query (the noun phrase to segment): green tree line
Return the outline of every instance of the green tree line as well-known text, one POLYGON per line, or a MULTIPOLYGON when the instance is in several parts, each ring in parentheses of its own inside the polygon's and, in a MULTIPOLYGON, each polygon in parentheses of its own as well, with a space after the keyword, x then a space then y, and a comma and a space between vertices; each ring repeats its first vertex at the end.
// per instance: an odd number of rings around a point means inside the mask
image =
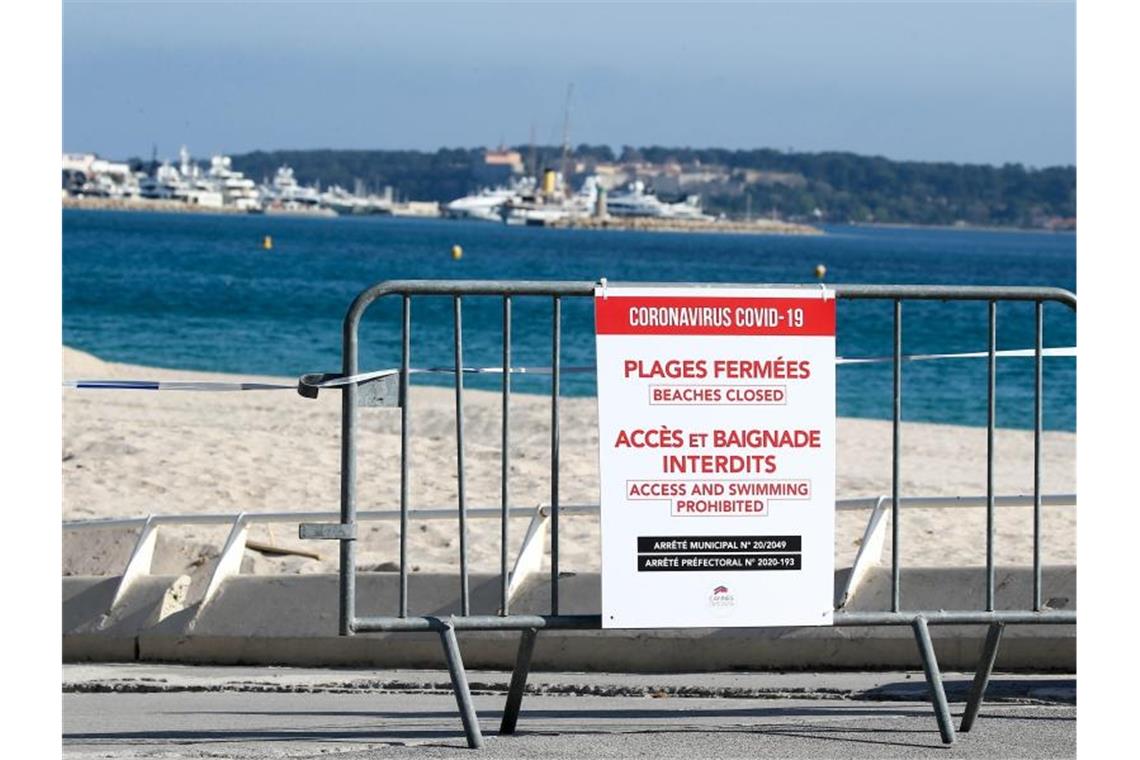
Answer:
MULTIPOLYGON (((1076 216, 1076 169, 1072 166, 1034 168, 1016 164, 994 165, 894 160, 845 152, 788 152, 771 149, 733 150, 720 148, 624 147, 617 154, 608 146, 580 145, 573 149, 572 156, 581 161, 666 164, 672 162, 685 166, 723 167, 728 176, 700 187, 705 210, 734 217, 767 215, 832 222, 864 222, 930 224, 964 223, 1022 227, 1039 226, 1051 218, 1076 216)), ((278 166, 289 164, 302 184, 340 185, 352 191, 358 179, 373 193, 391 185, 400 198, 445 202, 477 190, 486 176, 480 173, 484 149, 444 148, 433 152, 394 150, 317 150, 259 151, 233 156, 234 167, 257 181, 271 179, 278 166)), ((539 166, 559 167, 562 150, 556 146, 516 146, 516 150, 539 166)))

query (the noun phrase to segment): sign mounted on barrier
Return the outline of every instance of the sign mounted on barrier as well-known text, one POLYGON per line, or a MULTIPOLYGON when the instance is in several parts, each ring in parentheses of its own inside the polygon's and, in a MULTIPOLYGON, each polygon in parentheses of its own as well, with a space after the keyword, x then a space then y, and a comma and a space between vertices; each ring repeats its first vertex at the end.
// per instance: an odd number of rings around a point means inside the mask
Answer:
POLYGON ((835 298, 827 290, 653 287, 602 287, 595 292, 602 539, 602 624, 608 628, 801 626, 831 624, 834 593, 835 423, 835 298))

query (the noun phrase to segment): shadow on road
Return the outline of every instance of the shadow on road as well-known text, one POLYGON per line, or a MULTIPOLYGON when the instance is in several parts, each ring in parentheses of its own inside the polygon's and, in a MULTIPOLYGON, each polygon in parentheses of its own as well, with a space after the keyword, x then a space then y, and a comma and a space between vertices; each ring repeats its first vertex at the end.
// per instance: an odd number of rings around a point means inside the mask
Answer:
MULTIPOLYGON (((898 710, 868 708, 853 705, 794 708, 763 707, 731 709, 719 708, 692 710, 681 709, 543 709, 525 710, 516 736, 597 736, 638 734, 655 735, 709 732, 766 735, 827 741, 847 741, 888 746, 927 747, 940 745, 940 738, 929 710, 920 709, 898 710), (849 726, 781 722, 752 723, 759 720, 809 718, 844 720, 887 716, 929 719, 929 729, 849 726), (675 719, 695 717, 727 720, 725 724, 696 723, 678 726, 675 719), (929 738, 929 742, 907 742, 896 740, 900 736, 929 738), (551 721, 567 721, 553 725, 545 725, 551 721), (598 727, 598 721, 606 721, 605 727, 598 727), (577 719, 588 725, 574 725, 577 719)), ((87 732, 64 733, 64 742, 152 743, 165 742, 205 743, 310 741, 319 742, 393 742, 455 739, 456 747, 464 743, 456 714, 450 710, 412 711, 326 710, 298 711, 244 710, 175 711, 165 714, 181 716, 250 716, 318 719, 355 718, 377 724, 366 728, 256 728, 87 732), (427 721, 440 727, 406 727, 409 722, 427 721)), ((489 737, 498 733, 487 729, 497 725, 502 711, 484 710, 479 717, 489 737)))

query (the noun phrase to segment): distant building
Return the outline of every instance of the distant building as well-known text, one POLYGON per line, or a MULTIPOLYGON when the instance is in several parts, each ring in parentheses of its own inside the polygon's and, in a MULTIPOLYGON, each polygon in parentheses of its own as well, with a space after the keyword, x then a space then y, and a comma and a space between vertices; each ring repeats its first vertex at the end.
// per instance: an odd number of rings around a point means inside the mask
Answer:
POLYGON ((86 153, 84 154, 63 154, 62 165, 62 185, 70 194, 95 197, 129 197, 138 195, 137 179, 126 162, 113 162, 99 158, 96 154, 86 153))
POLYGON ((808 183, 803 175, 795 172, 785 172, 747 169, 742 171, 744 183, 750 185, 764 185, 768 186, 783 185, 790 187, 805 187, 808 183))
POLYGON ((477 184, 484 186, 495 186, 507 184, 513 177, 523 174, 525 170, 523 158, 518 151, 500 147, 499 149, 485 151, 482 162, 476 163, 473 172, 473 177, 477 184))
POLYGON ((611 163, 597 163, 592 168, 592 172, 597 178, 597 183, 600 188, 607 190, 612 190, 621 186, 627 183, 632 179, 632 175, 619 165, 611 163))
POLYGON ((523 159, 518 151, 500 148, 500 149, 486 151, 484 155, 484 163, 489 166, 496 166, 500 165, 509 167, 516 173, 522 173, 523 169, 523 159))

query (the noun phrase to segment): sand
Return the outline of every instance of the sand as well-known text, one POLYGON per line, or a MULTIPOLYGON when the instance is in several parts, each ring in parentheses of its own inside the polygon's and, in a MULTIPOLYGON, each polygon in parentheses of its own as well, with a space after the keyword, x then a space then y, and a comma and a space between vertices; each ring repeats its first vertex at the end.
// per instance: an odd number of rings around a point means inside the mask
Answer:
MULTIPOLYGON (((324 392, 314 401, 291 390, 224 393, 123 391, 63 389, 63 520, 179 514, 339 509, 340 392, 324 392)), ((986 493, 985 428, 903 423, 902 496, 979 495, 986 493)), ((415 507, 455 507, 456 488, 453 391, 420 385, 411 390, 412 459, 411 501, 415 507)), ((985 510, 980 508, 905 509, 900 522, 903 566, 985 565, 985 510)), ((550 406, 547 397, 516 394, 511 400, 511 506, 532 506, 549 501, 550 406)), ((840 500, 891 493, 891 424, 879 420, 839 419, 837 490, 840 500)), ((399 410, 363 409, 360 413, 358 508, 397 509, 399 502, 399 410)), ((465 420, 468 506, 500 505, 500 397, 492 392, 467 390, 465 420)), ((597 442, 595 398, 564 398, 561 433, 561 490, 563 503, 597 503, 597 442)), ((135 530, 64 531, 63 574, 118 575, 133 545, 135 530)), ((298 540, 295 525, 253 526, 250 539, 279 546, 317 550, 320 560, 247 550, 243 571, 271 573, 336 572, 336 544, 298 540)), ((163 528, 155 555, 154 572, 196 572, 207 566, 223 544, 227 527, 163 528)), ((415 572, 452 570, 458 566, 457 520, 411 521, 408 558, 415 572)), ((64 379, 152 379, 235 380, 232 376, 108 363, 83 352, 64 348, 64 379)), ((999 494, 1032 494, 1032 431, 998 430, 996 437, 995 487, 999 494)), ((1032 509, 997 509, 995 556, 1001 565, 1030 565, 1032 558, 1032 509)), ((562 517, 561 568, 570 572, 599 569, 597 515, 562 517)), ((1043 444, 1044 493, 1075 493, 1075 434, 1048 431, 1043 444)), ((1075 564, 1076 509, 1072 507, 1044 507, 1042 555, 1046 564, 1075 564)), ((390 569, 398 558, 396 521, 364 523, 357 552, 361 568, 390 569)), ((471 558, 473 570, 498 571, 499 520, 471 521, 471 558)), ((868 509, 836 513, 836 560, 839 567, 851 564, 869 515, 868 509)), ((527 519, 511 519, 512 553, 526 530, 527 519)), ((294 378, 241 378, 293 384, 294 378)))

